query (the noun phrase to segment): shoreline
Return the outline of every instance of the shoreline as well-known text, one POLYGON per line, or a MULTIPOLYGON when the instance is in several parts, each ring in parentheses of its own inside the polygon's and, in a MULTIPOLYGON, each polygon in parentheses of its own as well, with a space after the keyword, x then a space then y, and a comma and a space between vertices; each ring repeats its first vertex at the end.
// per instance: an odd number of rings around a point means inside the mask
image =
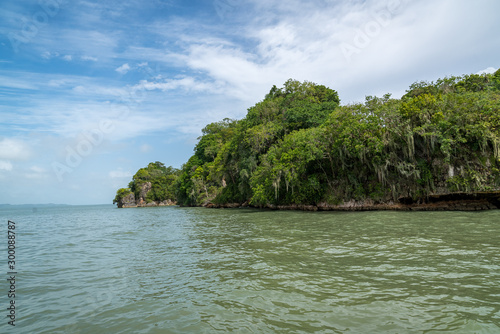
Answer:
POLYGON ((279 210, 323 211, 381 211, 385 210, 400 211, 479 211, 500 209, 500 191, 494 191, 492 192, 464 193, 454 193, 439 195, 430 195, 423 201, 415 202, 410 198, 401 198, 396 201, 391 201, 380 203, 375 202, 372 200, 356 201, 352 200, 341 204, 337 204, 319 203, 315 205, 296 204, 286 205, 280 205, 268 204, 262 207, 251 206, 247 202, 243 203, 231 203, 217 204, 210 202, 203 205, 201 207, 212 208, 239 208, 252 207, 264 209, 279 210))
MULTIPOLYGON (((227 208, 250 208, 276 210, 322 211, 382 211, 386 210, 399 211, 479 211, 500 209, 500 191, 492 191, 488 192, 483 192, 469 193, 459 192, 439 195, 435 194, 430 195, 425 198, 416 201, 408 197, 402 197, 395 201, 377 202, 370 199, 359 201, 352 200, 341 204, 333 204, 322 202, 315 205, 307 204, 296 204, 282 205, 268 204, 264 206, 257 206, 251 205, 247 202, 241 203, 218 203, 208 202, 195 207, 200 207, 220 209, 227 208)), ((179 204, 174 201, 168 200, 160 202, 146 202, 142 200, 137 203, 131 202, 119 203, 118 208, 154 207, 165 206, 174 206, 179 204)), ((186 206, 179 205, 182 207, 190 207, 186 206)))

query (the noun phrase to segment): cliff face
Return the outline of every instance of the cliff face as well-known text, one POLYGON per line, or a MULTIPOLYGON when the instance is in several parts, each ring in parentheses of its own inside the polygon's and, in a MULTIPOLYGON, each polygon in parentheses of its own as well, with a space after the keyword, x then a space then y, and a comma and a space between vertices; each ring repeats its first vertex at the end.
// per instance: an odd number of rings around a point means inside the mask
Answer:
MULTIPOLYGON (((495 209, 500 209, 500 191, 494 191, 492 192, 462 193, 451 193, 443 195, 430 195, 423 201, 414 202, 412 198, 406 198, 402 197, 395 201, 376 202, 370 199, 362 201, 351 201, 336 205, 322 202, 315 205, 301 205, 297 204, 287 205, 275 205, 269 204, 262 207, 274 210, 291 210, 314 211, 362 211, 385 210, 408 211, 475 211, 495 209)), ((210 202, 203 206, 210 208, 226 208, 249 207, 248 201, 242 204, 234 203, 215 204, 210 202)))
POLYGON ((152 186, 151 182, 147 182, 141 185, 139 198, 136 199, 134 193, 132 193, 122 198, 117 204, 119 208, 142 207, 168 206, 176 205, 177 203, 169 199, 162 201, 155 201, 147 202, 146 200, 148 193, 152 190, 152 186))
POLYGON ((124 197, 117 203, 118 207, 118 208, 131 207, 136 207, 135 196, 133 193, 130 194, 124 197))

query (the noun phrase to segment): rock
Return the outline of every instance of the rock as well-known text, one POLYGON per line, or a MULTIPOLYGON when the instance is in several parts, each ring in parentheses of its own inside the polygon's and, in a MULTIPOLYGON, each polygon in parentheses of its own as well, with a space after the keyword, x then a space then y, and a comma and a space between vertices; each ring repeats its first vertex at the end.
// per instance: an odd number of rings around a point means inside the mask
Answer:
POLYGON ((135 207, 137 206, 135 201, 135 197, 134 193, 132 193, 122 198, 117 204, 118 208, 122 208, 135 207))
POLYGON ((144 182, 146 183, 142 184, 140 192, 139 197, 141 200, 145 201, 146 198, 148 193, 152 188, 152 186, 151 182, 144 182))
POLYGON ((158 206, 169 206, 176 205, 176 202, 173 201, 169 199, 166 200, 158 203, 158 206))
POLYGON ((169 199, 162 201, 158 201, 148 202, 146 201, 147 195, 152 188, 151 182, 145 182, 141 187, 140 194, 138 199, 136 199, 134 193, 132 193, 124 197, 121 202, 118 203, 118 208, 144 207, 168 206, 176 205, 176 202, 169 199))

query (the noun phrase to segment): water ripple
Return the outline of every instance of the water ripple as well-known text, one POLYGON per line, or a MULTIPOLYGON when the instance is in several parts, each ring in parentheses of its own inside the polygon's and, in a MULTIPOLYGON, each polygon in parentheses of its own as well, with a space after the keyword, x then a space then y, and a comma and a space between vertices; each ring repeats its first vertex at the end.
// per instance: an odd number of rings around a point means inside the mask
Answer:
MULTIPOLYGON (((108 206, 42 208, 36 212, 13 210, 0 212, 1 218, 17 220, 19 237, 19 309, 19 333, 270 333, 430 333, 443 332, 466 333, 500 333, 500 272, 499 211, 474 213, 456 212, 373 212, 363 213, 281 212, 237 209, 211 210, 196 208, 143 208, 119 210, 108 206)), ((6 281, 0 287, 6 292, 6 281)))

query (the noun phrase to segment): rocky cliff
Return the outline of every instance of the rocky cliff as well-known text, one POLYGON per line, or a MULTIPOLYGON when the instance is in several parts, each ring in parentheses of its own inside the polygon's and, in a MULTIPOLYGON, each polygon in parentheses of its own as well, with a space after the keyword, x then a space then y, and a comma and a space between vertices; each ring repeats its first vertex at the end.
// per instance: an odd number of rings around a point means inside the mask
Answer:
MULTIPOLYGON (((406 198, 402 197, 395 201, 380 202, 376 202, 372 200, 358 201, 351 201, 336 205, 325 203, 319 203, 316 205, 300 205, 296 204, 288 205, 266 205, 264 208, 276 210, 291 210, 314 211, 362 211, 385 210, 408 211, 475 211, 495 209, 500 209, 500 191, 465 193, 461 192, 442 195, 431 195, 423 200, 415 202, 412 198, 406 198)), ((226 208, 249 207, 250 205, 246 202, 241 204, 237 203, 216 204, 209 202, 203 206, 210 208, 226 208)))
POLYGON ((162 201, 152 201, 148 202, 146 199, 148 194, 151 190, 152 186, 151 182, 147 182, 141 185, 138 199, 136 199, 134 193, 131 193, 121 199, 117 203, 118 208, 144 207, 167 206, 177 205, 177 203, 169 199, 162 201))

